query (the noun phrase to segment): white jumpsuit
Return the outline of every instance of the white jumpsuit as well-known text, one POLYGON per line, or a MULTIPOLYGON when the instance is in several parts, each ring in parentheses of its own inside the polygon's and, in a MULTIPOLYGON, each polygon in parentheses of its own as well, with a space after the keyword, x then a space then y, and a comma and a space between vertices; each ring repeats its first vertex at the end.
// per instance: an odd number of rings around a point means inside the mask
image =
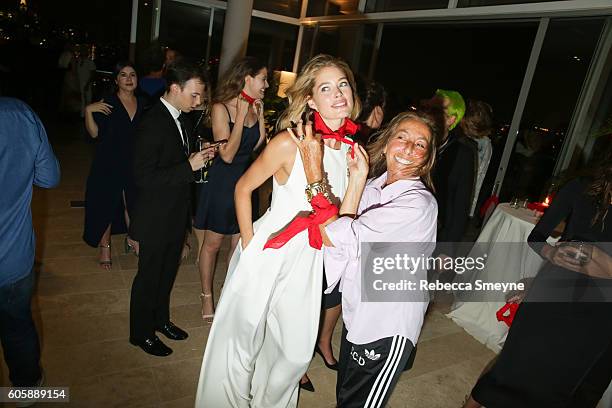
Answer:
MULTIPOLYGON (((270 235, 283 229, 298 213, 312 209, 305 196, 306 179, 300 154, 297 150, 294 165, 286 184, 279 185, 274 178, 271 207, 254 225, 254 237, 244 251, 239 243, 232 257, 205 350, 196 397, 196 407, 205 408, 244 407, 269 408, 296 407, 299 380, 309 367, 318 331, 322 292, 323 252, 309 246, 307 230, 299 233, 280 249, 262 249, 270 235)), ((344 143, 339 151, 326 146, 324 152, 324 169, 338 205, 345 192, 348 183, 346 154, 348 147, 344 143)))

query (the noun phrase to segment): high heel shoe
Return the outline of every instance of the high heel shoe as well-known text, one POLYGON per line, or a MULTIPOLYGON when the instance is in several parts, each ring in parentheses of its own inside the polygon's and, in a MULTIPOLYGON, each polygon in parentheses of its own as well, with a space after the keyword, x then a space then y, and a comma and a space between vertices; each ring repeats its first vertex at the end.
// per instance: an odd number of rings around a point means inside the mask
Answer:
POLYGON ((314 386, 309 378, 307 376, 307 381, 303 383, 302 383, 300 379, 299 384, 299 388, 310 392, 315 392, 315 390, 314 386))
POLYGON ((133 252, 136 257, 138 257, 137 242, 132 240, 127 234, 124 240, 124 250, 127 255, 131 252, 133 252))
MULTIPOLYGON (((202 308, 201 315, 204 322, 208 324, 212 324, 214 316, 214 312, 211 314, 205 314, 204 315, 203 308, 204 299, 208 298, 212 298, 212 293, 208 294, 202 293, 199 296, 202 302, 202 308)), ((214 303, 213 306, 214 308, 214 303)))
MULTIPOLYGON (((99 265, 103 268, 107 270, 110 270, 112 267, 112 257, 111 259, 105 260, 99 260, 99 265)), ((99 244, 98 248, 108 248, 109 250, 109 258, 110 256, 110 251, 111 247, 110 243, 105 245, 103 244, 99 244)))
POLYGON ((319 345, 315 346, 315 352, 319 354, 321 357, 324 363, 327 368, 336 371, 338 371, 338 364, 337 362, 332 364, 328 363, 325 358, 322 352, 318 346, 319 345))

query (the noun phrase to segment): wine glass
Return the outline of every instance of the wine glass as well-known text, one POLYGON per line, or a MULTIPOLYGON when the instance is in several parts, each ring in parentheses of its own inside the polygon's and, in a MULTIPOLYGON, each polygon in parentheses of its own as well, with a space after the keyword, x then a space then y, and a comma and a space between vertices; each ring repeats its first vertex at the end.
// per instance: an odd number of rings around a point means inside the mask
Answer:
MULTIPOLYGON (((205 164, 205 166, 197 171, 199 173, 199 177, 195 180, 195 183, 201 184, 202 183, 207 183, 206 177, 207 173, 207 168, 210 161, 209 159, 205 164)), ((200 136, 198 136, 196 142, 198 144, 196 144, 198 151, 202 151, 204 148, 204 144, 206 140, 200 136)))

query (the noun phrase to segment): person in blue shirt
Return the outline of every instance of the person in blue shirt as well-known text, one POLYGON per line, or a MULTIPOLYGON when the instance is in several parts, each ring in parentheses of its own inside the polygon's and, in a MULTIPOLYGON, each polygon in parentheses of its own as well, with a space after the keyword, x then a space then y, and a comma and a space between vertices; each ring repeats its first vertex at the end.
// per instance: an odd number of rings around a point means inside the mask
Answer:
POLYGON ((32 197, 33 185, 45 188, 52 188, 59 183, 60 175, 59 164, 50 145, 44 128, 39 118, 24 102, 12 98, 0 97, 0 192, 0 274, 0 339, 12 384, 17 387, 28 387, 40 385, 42 381, 42 374, 39 362, 40 358, 40 349, 38 337, 32 318, 31 305, 34 282, 33 266, 34 262, 35 242, 30 205, 32 197))

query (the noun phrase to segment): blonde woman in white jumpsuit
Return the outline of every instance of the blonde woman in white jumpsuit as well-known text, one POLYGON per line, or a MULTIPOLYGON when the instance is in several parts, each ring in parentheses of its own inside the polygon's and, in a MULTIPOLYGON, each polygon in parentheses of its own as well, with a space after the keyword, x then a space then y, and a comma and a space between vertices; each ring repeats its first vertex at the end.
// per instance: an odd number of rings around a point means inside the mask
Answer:
MULTIPOLYGON (((235 193, 237 216, 240 227, 241 241, 232 257, 205 350, 198 386, 195 405, 202 408, 246 407, 267 408, 296 407, 299 380, 308 368, 317 336, 321 304, 323 264, 321 251, 309 246, 308 231, 302 231, 280 249, 262 249, 271 235, 281 230, 299 213, 312 210, 304 194, 307 184, 301 157, 287 130, 276 135, 237 184, 235 193), (271 208, 254 224, 251 218, 250 194, 273 175, 273 190, 271 208)), ((348 119, 354 119, 359 113, 359 102, 353 100, 354 78, 347 64, 331 56, 318 55, 306 64, 287 93, 291 103, 279 120, 279 130, 291 127, 291 121, 298 123, 305 109, 317 110, 324 122, 331 131, 342 129, 348 119)), ((324 167, 334 200, 338 205, 347 187, 347 144, 333 139, 325 139, 324 167)))

